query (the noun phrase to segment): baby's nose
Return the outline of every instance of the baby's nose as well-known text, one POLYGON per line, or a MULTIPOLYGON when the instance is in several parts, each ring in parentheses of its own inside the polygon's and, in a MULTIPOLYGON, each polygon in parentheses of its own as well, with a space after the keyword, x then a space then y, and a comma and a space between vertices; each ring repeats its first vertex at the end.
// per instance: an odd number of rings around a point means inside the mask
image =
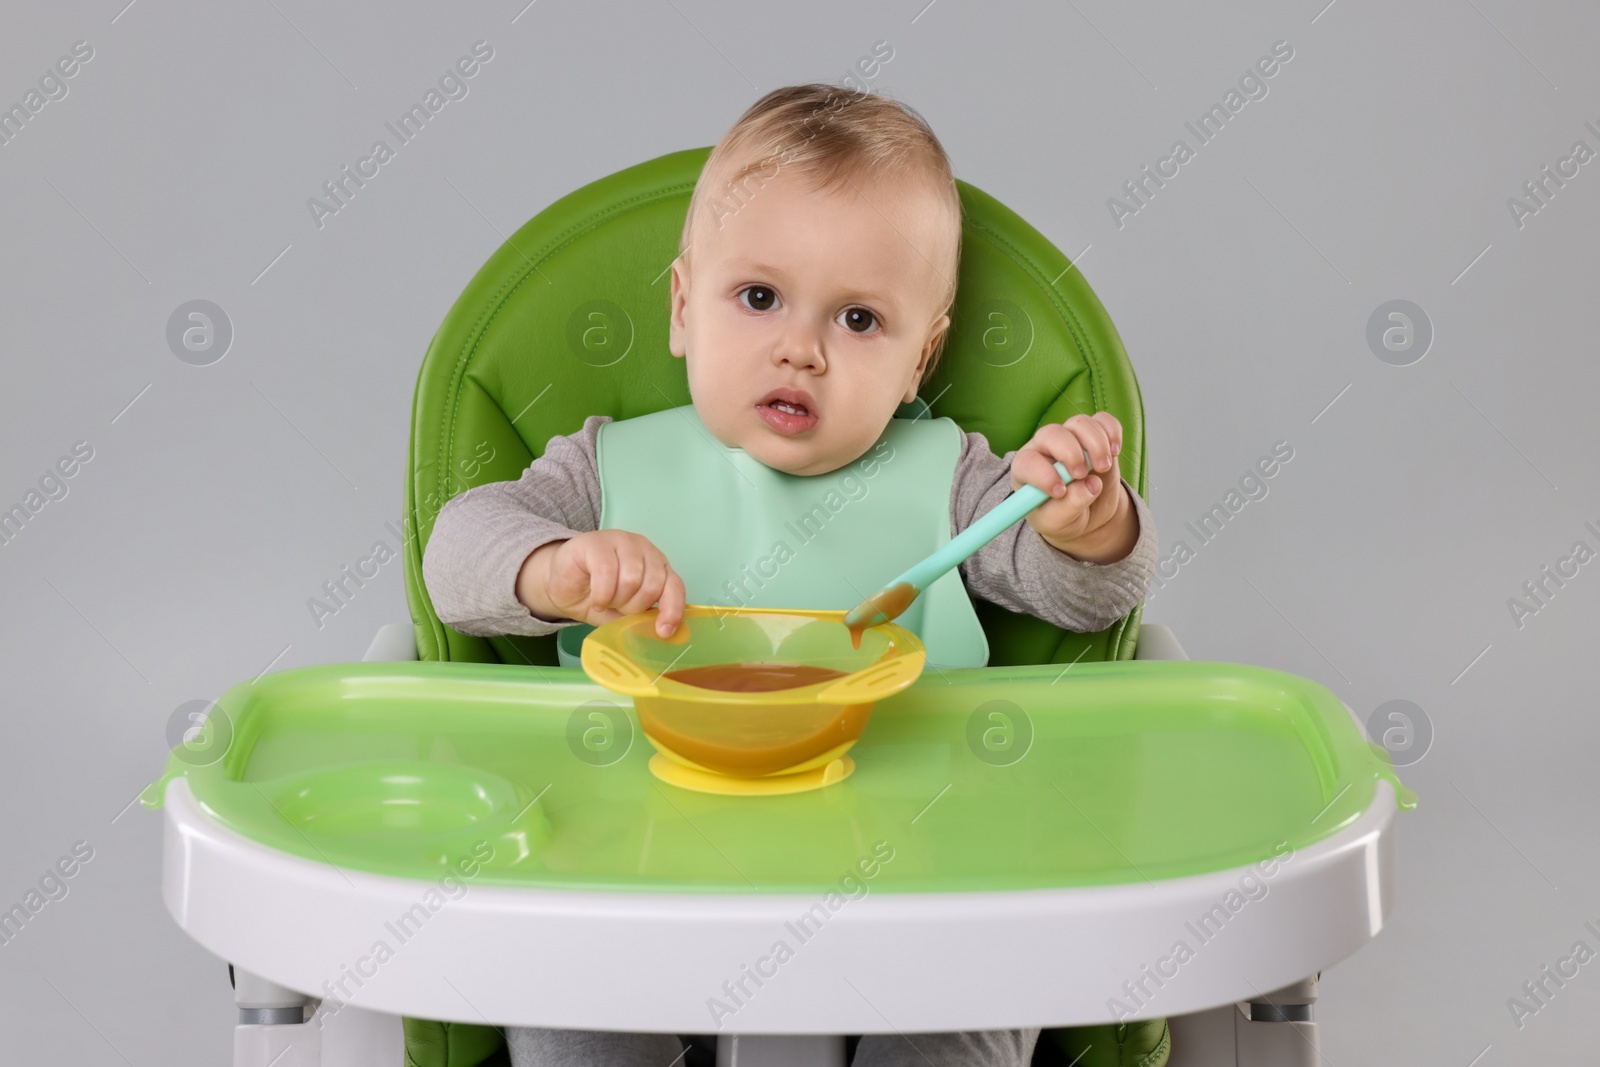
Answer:
POLYGON ((775 361, 785 361, 797 367, 809 368, 819 366, 824 363, 820 340, 812 331, 786 330, 773 352, 775 361))

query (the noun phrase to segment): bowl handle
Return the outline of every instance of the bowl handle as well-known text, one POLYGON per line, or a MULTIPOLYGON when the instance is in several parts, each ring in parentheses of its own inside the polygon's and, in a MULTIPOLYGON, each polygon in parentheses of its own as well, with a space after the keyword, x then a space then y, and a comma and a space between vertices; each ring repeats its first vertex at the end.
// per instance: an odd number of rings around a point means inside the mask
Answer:
POLYGON ((916 652, 904 655, 855 673, 820 692, 816 698, 817 702, 832 704, 853 704, 873 702, 898 692, 913 683, 922 673, 926 658, 926 652, 916 652))
POLYGON ((581 665, 590 678, 607 688, 625 695, 650 697, 658 695, 658 689, 648 674, 614 649, 587 638, 581 649, 581 665))

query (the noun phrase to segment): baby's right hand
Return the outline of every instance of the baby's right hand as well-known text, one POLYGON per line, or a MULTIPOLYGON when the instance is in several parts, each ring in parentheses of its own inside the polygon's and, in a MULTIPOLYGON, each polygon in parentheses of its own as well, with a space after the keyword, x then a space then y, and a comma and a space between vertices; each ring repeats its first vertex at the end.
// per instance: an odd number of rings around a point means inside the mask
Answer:
POLYGON ((643 535, 611 529, 582 533, 565 540, 545 544, 528 555, 517 577, 516 592, 519 600, 534 614, 550 621, 568 618, 595 625, 650 608, 660 601, 656 627, 659 637, 669 637, 681 621, 687 596, 682 578, 672 569, 664 554, 643 535))

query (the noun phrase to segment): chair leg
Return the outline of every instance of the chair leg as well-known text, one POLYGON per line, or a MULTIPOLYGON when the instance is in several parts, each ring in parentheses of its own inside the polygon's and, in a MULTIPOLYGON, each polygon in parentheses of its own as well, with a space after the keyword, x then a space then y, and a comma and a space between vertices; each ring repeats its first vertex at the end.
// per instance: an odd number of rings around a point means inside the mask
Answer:
POLYGON ((395 1067, 406 1062, 404 1027, 400 1016, 355 1007, 348 1004, 341 1005, 324 1000, 315 1015, 306 1024, 317 1030, 320 1043, 320 1067, 395 1067))
POLYGON ((1235 1021, 1238 1067, 1318 1067, 1321 1059, 1319 1030, 1312 1017, 1320 973, 1246 1002, 1235 1021))
POLYGON ((717 1041, 717 1067, 845 1067, 845 1037, 830 1035, 719 1035, 717 1041))
POLYGON ((1319 974, 1251 1000, 1169 1019, 1172 1047, 1167 1067, 1321 1067, 1320 1036, 1317 1025, 1312 1019, 1312 1007, 1316 999, 1319 974))
POLYGON ((233 1067, 321 1067, 321 1036, 306 1016, 314 998, 278 985, 238 968, 231 968, 239 1020, 235 1030, 233 1067))
POLYGON ((1235 1033, 1236 1020, 1241 1014, 1238 1005, 1230 1003, 1213 1009, 1169 1018, 1170 1052, 1167 1067, 1237 1067, 1237 1039, 1235 1033))

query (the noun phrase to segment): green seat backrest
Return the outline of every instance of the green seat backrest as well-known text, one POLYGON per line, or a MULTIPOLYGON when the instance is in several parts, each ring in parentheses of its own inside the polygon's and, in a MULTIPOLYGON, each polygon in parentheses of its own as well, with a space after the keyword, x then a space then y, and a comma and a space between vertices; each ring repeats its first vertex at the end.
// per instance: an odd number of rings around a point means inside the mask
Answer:
MULTIPOLYGON (((668 354, 669 265, 674 260, 692 189, 711 150, 704 148, 667 154, 596 181, 555 202, 520 228, 480 269, 440 325, 422 364, 415 396, 405 492, 406 515, 413 527, 405 547, 405 584, 421 660, 557 664, 555 636, 479 638, 461 633, 439 621, 421 577, 421 559, 437 513, 450 498, 477 484, 517 479, 553 436, 575 433, 590 414, 627 418, 690 402, 684 363, 668 354)), ((1136 379, 1115 329, 1079 270, 1032 226, 987 194, 958 180, 965 220, 957 299, 944 355, 920 394, 935 416, 948 416, 965 430, 982 432, 998 455, 1023 445, 1041 425, 1107 409, 1124 425, 1123 474, 1148 500, 1142 403, 1136 379)), ((990 665, 1132 658, 1140 609, 1100 633, 1076 634, 973 598, 991 649, 990 665)))

